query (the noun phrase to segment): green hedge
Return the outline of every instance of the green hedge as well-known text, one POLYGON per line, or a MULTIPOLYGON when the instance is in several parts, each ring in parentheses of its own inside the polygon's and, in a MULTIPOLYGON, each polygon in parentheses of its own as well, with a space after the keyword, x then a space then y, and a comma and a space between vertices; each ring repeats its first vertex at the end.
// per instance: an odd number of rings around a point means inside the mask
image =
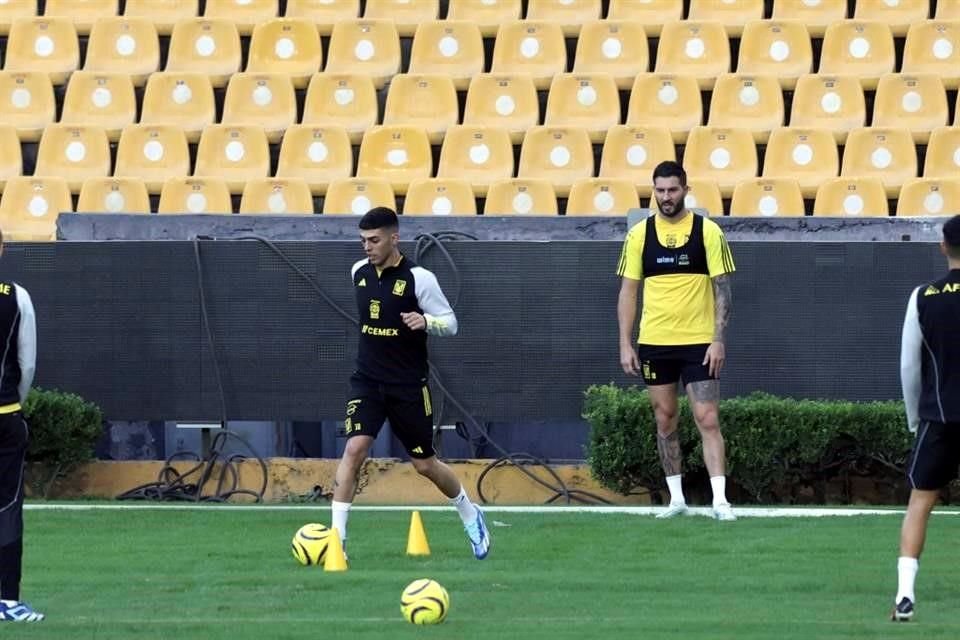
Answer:
MULTIPOLYGON (((868 476, 894 489, 903 489, 903 468, 914 437, 908 432, 902 402, 863 402, 796 400, 758 393, 745 397, 721 400, 720 411, 730 479, 741 501, 774 502, 826 501, 828 483, 853 476, 868 476)), ((584 416, 591 425, 587 458, 595 478, 608 488, 624 495, 640 487, 657 491, 665 485, 657 451, 655 420, 646 392, 633 387, 624 389, 613 385, 591 386, 585 393, 584 416)), ((681 401, 680 434, 686 476, 704 475, 700 438, 684 397, 681 401)))

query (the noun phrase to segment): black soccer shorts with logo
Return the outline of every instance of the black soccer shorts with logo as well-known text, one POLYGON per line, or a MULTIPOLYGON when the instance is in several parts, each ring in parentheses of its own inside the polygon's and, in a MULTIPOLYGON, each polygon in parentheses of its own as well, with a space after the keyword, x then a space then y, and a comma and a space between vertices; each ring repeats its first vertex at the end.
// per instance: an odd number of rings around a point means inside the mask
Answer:
POLYGON ((637 354, 643 379, 647 386, 674 384, 681 380, 686 385, 696 382, 715 379, 703 363, 709 344, 681 345, 660 345, 638 344, 637 354))
POLYGON ((412 458, 425 459, 434 456, 432 403, 429 389, 425 382, 421 385, 393 385, 376 382, 355 373, 350 379, 351 393, 346 410, 345 431, 348 438, 361 435, 376 438, 385 421, 389 420, 392 430, 412 458))
POLYGON ((907 475, 913 489, 924 490, 939 490, 957 478, 960 465, 960 423, 945 423, 925 420, 920 423, 913 449, 907 464, 907 475))

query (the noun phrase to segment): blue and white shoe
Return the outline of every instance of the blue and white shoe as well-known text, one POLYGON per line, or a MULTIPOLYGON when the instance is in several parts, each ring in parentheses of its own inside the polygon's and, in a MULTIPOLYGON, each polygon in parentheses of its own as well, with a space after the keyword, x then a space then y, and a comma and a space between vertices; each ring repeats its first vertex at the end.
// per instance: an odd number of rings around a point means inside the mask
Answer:
POLYGON ((0 600, 0 621, 21 622, 38 622, 44 619, 45 615, 34 610, 28 605, 22 602, 8 601, 4 601, 0 600))
POLYGON ((472 546, 474 556, 479 560, 484 559, 488 554, 490 546, 490 537, 484 519, 483 514, 479 507, 476 507, 477 517, 473 522, 466 524, 464 528, 472 546))

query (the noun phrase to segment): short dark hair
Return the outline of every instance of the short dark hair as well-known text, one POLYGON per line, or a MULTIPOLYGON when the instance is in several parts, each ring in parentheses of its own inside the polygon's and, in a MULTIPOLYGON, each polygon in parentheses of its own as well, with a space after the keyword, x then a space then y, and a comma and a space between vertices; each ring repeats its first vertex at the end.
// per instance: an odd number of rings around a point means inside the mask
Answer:
POLYGON ((395 229, 399 229, 399 222, 397 214, 391 209, 387 207, 377 207, 372 209, 362 216, 358 225, 361 230, 375 230, 384 228, 395 229))
POLYGON ((950 257, 956 259, 960 259, 960 215, 955 215, 944 223, 943 228, 943 239, 950 257))
POLYGON ((656 166, 653 173, 653 179, 662 178, 677 177, 683 187, 687 185, 687 174, 681 165, 674 161, 663 161, 656 166))

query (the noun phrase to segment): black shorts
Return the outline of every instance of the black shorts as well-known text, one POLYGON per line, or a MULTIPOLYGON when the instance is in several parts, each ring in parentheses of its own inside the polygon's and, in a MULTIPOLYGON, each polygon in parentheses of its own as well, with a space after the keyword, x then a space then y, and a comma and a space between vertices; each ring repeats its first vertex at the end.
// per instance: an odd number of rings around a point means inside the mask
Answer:
POLYGON ((389 420, 393 432, 402 443, 411 457, 424 459, 435 455, 433 447, 433 428, 432 403, 429 388, 425 385, 388 385, 375 382, 354 374, 350 379, 351 395, 346 408, 345 430, 347 437, 362 435, 376 438, 385 420, 389 420))
POLYGON ((20 412, 0 414, 0 546, 4 546, 22 537, 23 529, 24 469, 28 438, 28 427, 20 412))
POLYGON ((960 423, 945 423, 923 420, 920 424, 912 452, 907 465, 907 474, 912 488, 920 490, 939 490, 948 484, 957 477, 960 464, 960 423))
POLYGON ((705 380, 712 380, 708 367, 703 363, 709 344, 671 346, 638 344, 637 353, 643 379, 647 386, 675 384, 682 379, 684 385, 705 380))

